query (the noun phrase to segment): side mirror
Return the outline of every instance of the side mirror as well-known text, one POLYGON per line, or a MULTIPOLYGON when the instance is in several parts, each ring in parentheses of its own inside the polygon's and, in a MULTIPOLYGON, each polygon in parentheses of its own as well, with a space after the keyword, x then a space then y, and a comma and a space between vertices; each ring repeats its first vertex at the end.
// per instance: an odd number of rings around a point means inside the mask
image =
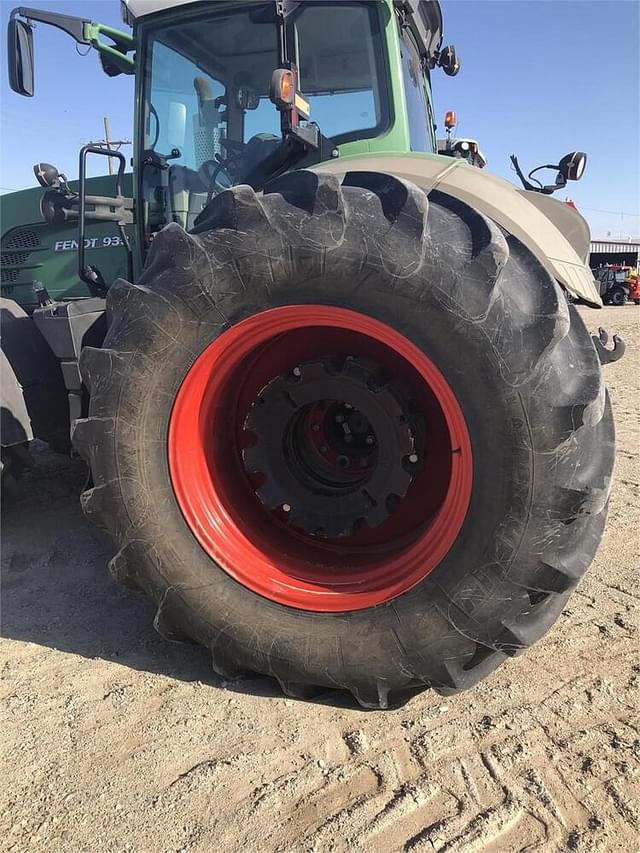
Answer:
POLYGON ((565 155, 560 161, 558 165, 558 170, 560 174, 566 180, 579 180, 583 176, 587 160, 587 155, 583 152, 576 151, 565 155))
POLYGON ((248 88, 238 88, 236 96, 236 103, 239 108, 243 110, 253 110, 257 109, 260 103, 260 99, 258 93, 248 88))
POLYGON ((460 61, 457 56, 456 50, 453 45, 448 45, 440 50, 438 58, 438 66, 449 76, 456 76, 460 69, 460 61))
POLYGON ((12 90, 18 94, 29 97, 34 95, 34 66, 33 43, 33 30, 30 25, 16 18, 10 18, 8 25, 8 61, 9 83, 12 90))
POLYGON ((34 175, 41 186, 46 188, 59 186, 61 176, 56 167, 47 163, 38 163, 33 166, 34 175))
POLYGON ((167 132, 167 139, 169 146, 173 149, 183 149, 185 144, 187 116, 187 109, 186 105, 180 102, 175 102, 171 101, 169 105, 167 132))

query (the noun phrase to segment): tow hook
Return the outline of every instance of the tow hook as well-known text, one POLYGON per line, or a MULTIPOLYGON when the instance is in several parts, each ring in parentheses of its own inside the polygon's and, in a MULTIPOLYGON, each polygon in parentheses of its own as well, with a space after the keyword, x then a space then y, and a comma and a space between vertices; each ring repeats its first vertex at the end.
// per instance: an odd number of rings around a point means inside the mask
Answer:
POLYGON ((623 357, 626 348, 624 340, 617 335, 613 335, 613 349, 607 349, 606 346, 609 339, 609 335, 603 327, 598 328, 598 336, 593 335, 592 339, 600 361, 601 365, 609 364, 618 361, 623 357))

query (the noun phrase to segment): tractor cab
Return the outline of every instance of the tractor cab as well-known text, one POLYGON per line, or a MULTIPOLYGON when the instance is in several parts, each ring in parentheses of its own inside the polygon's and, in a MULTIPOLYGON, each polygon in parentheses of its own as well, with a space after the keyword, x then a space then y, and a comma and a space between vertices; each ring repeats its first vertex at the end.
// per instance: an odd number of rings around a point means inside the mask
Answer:
MULTIPOLYGON (((391 99, 383 52, 383 30, 388 21, 376 4, 314 4, 302 7, 280 21, 274 4, 193 4, 158 20, 141 17, 138 33, 142 43, 141 70, 142 97, 138 128, 140 151, 140 188, 147 240, 170 220, 190 229, 204 206, 223 190, 243 182, 257 187, 292 163, 298 165, 339 156, 339 147, 377 137, 390 127, 391 99)), ((425 150, 433 149, 433 139, 425 132, 422 144, 425 150)), ((129 9, 136 11, 142 4, 131 2, 129 9)))
MULTIPOLYGON (((164 11, 157 8, 163 4, 126 0, 126 13, 140 45, 139 66, 141 100, 137 120, 141 244, 146 248, 156 232, 173 220, 189 230, 212 198, 229 187, 245 183, 259 190, 267 181, 288 170, 388 146, 435 154, 436 146, 430 94, 430 71, 441 59, 442 24, 438 4, 427 2, 377 3, 174 3, 164 11), (403 70, 401 78, 391 72, 399 64, 403 70), (388 36, 398 31, 398 41, 388 36)), ((451 60, 442 54, 443 67, 451 73, 451 60)))

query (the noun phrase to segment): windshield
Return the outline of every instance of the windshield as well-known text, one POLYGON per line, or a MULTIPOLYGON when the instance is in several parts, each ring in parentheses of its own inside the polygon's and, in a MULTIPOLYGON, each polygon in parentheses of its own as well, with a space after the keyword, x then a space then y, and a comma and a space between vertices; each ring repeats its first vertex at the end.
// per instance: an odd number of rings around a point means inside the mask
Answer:
MULTIPOLYGON (((188 229, 207 202, 225 187, 243 182, 251 171, 281 143, 280 115, 268 97, 272 72, 279 66, 278 27, 274 3, 230 4, 215 3, 204 13, 181 11, 178 19, 150 31, 145 63, 142 136, 143 190, 148 234, 174 220, 188 229)), ((323 134, 337 143, 378 135, 389 123, 384 54, 379 21, 379 4, 340 2, 307 3, 288 19, 287 40, 299 71, 299 87, 311 105, 311 119, 318 123, 323 134)))

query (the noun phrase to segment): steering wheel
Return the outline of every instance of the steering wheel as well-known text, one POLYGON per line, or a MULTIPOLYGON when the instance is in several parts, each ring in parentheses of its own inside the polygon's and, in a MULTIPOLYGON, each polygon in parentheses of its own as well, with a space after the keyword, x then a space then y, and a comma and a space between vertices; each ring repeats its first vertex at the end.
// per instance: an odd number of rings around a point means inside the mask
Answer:
POLYGON ((214 194, 232 186, 233 182, 229 169, 230 161, 222 159, 218 155, 215 159, 211 159, 204 162, 198 169, 198 175, 204 186, 207 186, 207 204, 211 200, 214 194))

